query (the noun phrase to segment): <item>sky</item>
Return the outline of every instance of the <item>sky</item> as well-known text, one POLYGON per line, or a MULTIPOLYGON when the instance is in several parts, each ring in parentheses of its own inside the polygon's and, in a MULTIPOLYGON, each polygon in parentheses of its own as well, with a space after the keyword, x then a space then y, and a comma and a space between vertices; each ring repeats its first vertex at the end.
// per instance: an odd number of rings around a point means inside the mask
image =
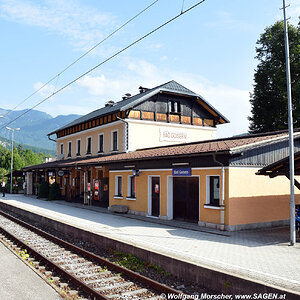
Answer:
MULTIPOLYGON (((230 120, 229 124, 218 126, 217 137, 225 137, 244 133, 248 131, 248 118, 251 114, 249 99, 249 93, 253 91, 253 77, 257 63, 255 56, 256 42, 267 27, 283 19, 282 0, 207 0, 161 29, 105 63, 35 108, 53 116, 71 114, 85 114, 101 107, 109 100, 119 101, 125 93, 137 94, 139 86, 151 88, 169 81, 174 80, 202 96, 221 113, 230 120)), ((155 0, 109 0, 47 0, 43 1, 15 0, 0 0, 0 34, 1 38, 0 75, 0 108, 20 110, 30 108, 51 94, 152 30, 197 3, 197 0, 158 0, 145 12, 127 25, 63 73, 60 72, 112 32, 153 2, 155 0), (38 89, 54 77, 56 78, 40 90, 38 89), (31 93, 36 94, 24 101, 31 93)), ((290 22, 296 25, 300 14, 300 0, 287 0, 287 16, 291 17, 290 22)), ((17 121, 10 126, 18 127, 17 121)))

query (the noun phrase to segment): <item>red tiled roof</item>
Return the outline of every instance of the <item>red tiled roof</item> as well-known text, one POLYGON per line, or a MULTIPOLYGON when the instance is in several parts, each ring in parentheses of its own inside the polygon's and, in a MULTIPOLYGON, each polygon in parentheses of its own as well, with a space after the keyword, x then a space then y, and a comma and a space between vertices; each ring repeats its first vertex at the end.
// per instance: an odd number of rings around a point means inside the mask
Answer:
POLYGON ((273 133, 261 135, 249 135, 241 137, 230 138, 206 141, 196 142, 193 143, 176 145, 137 150, 137 151, 120 154, 101 157, 96 157, 82 161, 83 162, 78 161, 77 164, 97 164, 113 162, 132 160, 148 159, 157 158, 161 158, 173 156, 191 155, 204 153, 219 152, 227 152, 235 149, 239 147, 247 146, 255 146, 255 144, 266 141, 270 141, 279 138, 286 138, 289 134, 285 131, 283 132, 273 133))
MULTIPOLYGON (((288 138, 288 131, 280 131, 282 132, 277 132, 261 134, 249 135, 235 137, 189 143, 190 144, 185 144, 166 146, 138 150, 131 152, 113 155, 72 160, 57 161, 25 168, 23 170, 44 168, 66 167, 90 165, 96 165, 116 162, 147 159, 171 157, 176 156, 185 156, 209 153, 225 152, 234 151, 238 151, 240 147, 253 147, 258 146, 259 143, 268 142, 278 139, 284 139, 288 138)), ((295 134, 300 135, 300 130, 295 130, 295 134)))

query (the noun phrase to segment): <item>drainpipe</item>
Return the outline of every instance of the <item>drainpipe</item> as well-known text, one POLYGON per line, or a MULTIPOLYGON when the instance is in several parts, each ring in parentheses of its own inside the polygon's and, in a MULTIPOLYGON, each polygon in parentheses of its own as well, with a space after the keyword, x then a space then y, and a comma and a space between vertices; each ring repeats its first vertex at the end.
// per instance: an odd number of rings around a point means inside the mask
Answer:
POLYGON ((225 213, 224 208, 225 208, 224 204, 225 200, 225 171, 224 164, 219 161, 216 160, 216 153, 212 154, 213 160, 216 163, 221 166, 221 176, 222 180, 221 193, 221 209, 220 214, 221 212, 220 219, 220 230, 225 230, 225 213))
POLYGON ((128 122, 121 118, 116 115, 118 114, 115 114, 116 118, 121 121, 125 123, 124 130, 124 147, 125 152, 128 152, 128 140, 129 138, 128 133, 128 129, 129 125, 128 122))
POLYGON ((47 135, 49 140, 56 142, 56 140, 55 140, 51 138, 50 139, 50 135, 47 135))

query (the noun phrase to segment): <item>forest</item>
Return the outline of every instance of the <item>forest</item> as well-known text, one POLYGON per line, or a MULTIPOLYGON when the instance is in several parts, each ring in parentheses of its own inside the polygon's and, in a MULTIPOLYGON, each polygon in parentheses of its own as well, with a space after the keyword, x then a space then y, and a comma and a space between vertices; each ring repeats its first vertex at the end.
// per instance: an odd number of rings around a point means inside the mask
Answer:
MULTIPOLYGON (((13 158, 13 170, 19 170, 24 167, 32 165, 40 164, 45 162, 46 157, 48 157, 51 155, 45 155, 45 154, 41 152, 37 153, 34 152, 30 149, 24 149, 21 144, 16 147, 14 147, 13 158)), ((1 181, 9 172, 10 174, 11 164, 11 149, 8 149, 1 145, 0 146, 0 175, 1 181)))

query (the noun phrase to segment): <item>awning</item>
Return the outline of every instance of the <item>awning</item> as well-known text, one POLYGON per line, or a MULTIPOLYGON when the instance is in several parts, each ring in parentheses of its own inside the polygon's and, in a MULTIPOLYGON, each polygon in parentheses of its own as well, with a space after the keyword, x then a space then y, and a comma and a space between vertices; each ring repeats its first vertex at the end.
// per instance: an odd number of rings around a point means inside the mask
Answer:
MULTIPOLYGON (((23 177, 24 175, 23 176, 23 171, 21 170, 14 170, 12 174, 14 178, 15 177, 23 177)), ((11 175, 11 173, 9 173, 4 176, 6 177, 10 177, 11 175)))
MULTIPOLYGON (((285 158, 271 164, 259 170, 256 174, 259 175, 263 175, 268 176, 272 178, 279 176, 286 176, 287 178, 291 177, 289 175, 289 156, 285 158)), ((296 175, 300 175, 300 151, 299 151, 294 154, 294 167, 295 165, 294 171, 295 169, 294 174, 296 175)), ((295 178, 295 185, 299 190, 300 188, 300 184, 295 178)))

